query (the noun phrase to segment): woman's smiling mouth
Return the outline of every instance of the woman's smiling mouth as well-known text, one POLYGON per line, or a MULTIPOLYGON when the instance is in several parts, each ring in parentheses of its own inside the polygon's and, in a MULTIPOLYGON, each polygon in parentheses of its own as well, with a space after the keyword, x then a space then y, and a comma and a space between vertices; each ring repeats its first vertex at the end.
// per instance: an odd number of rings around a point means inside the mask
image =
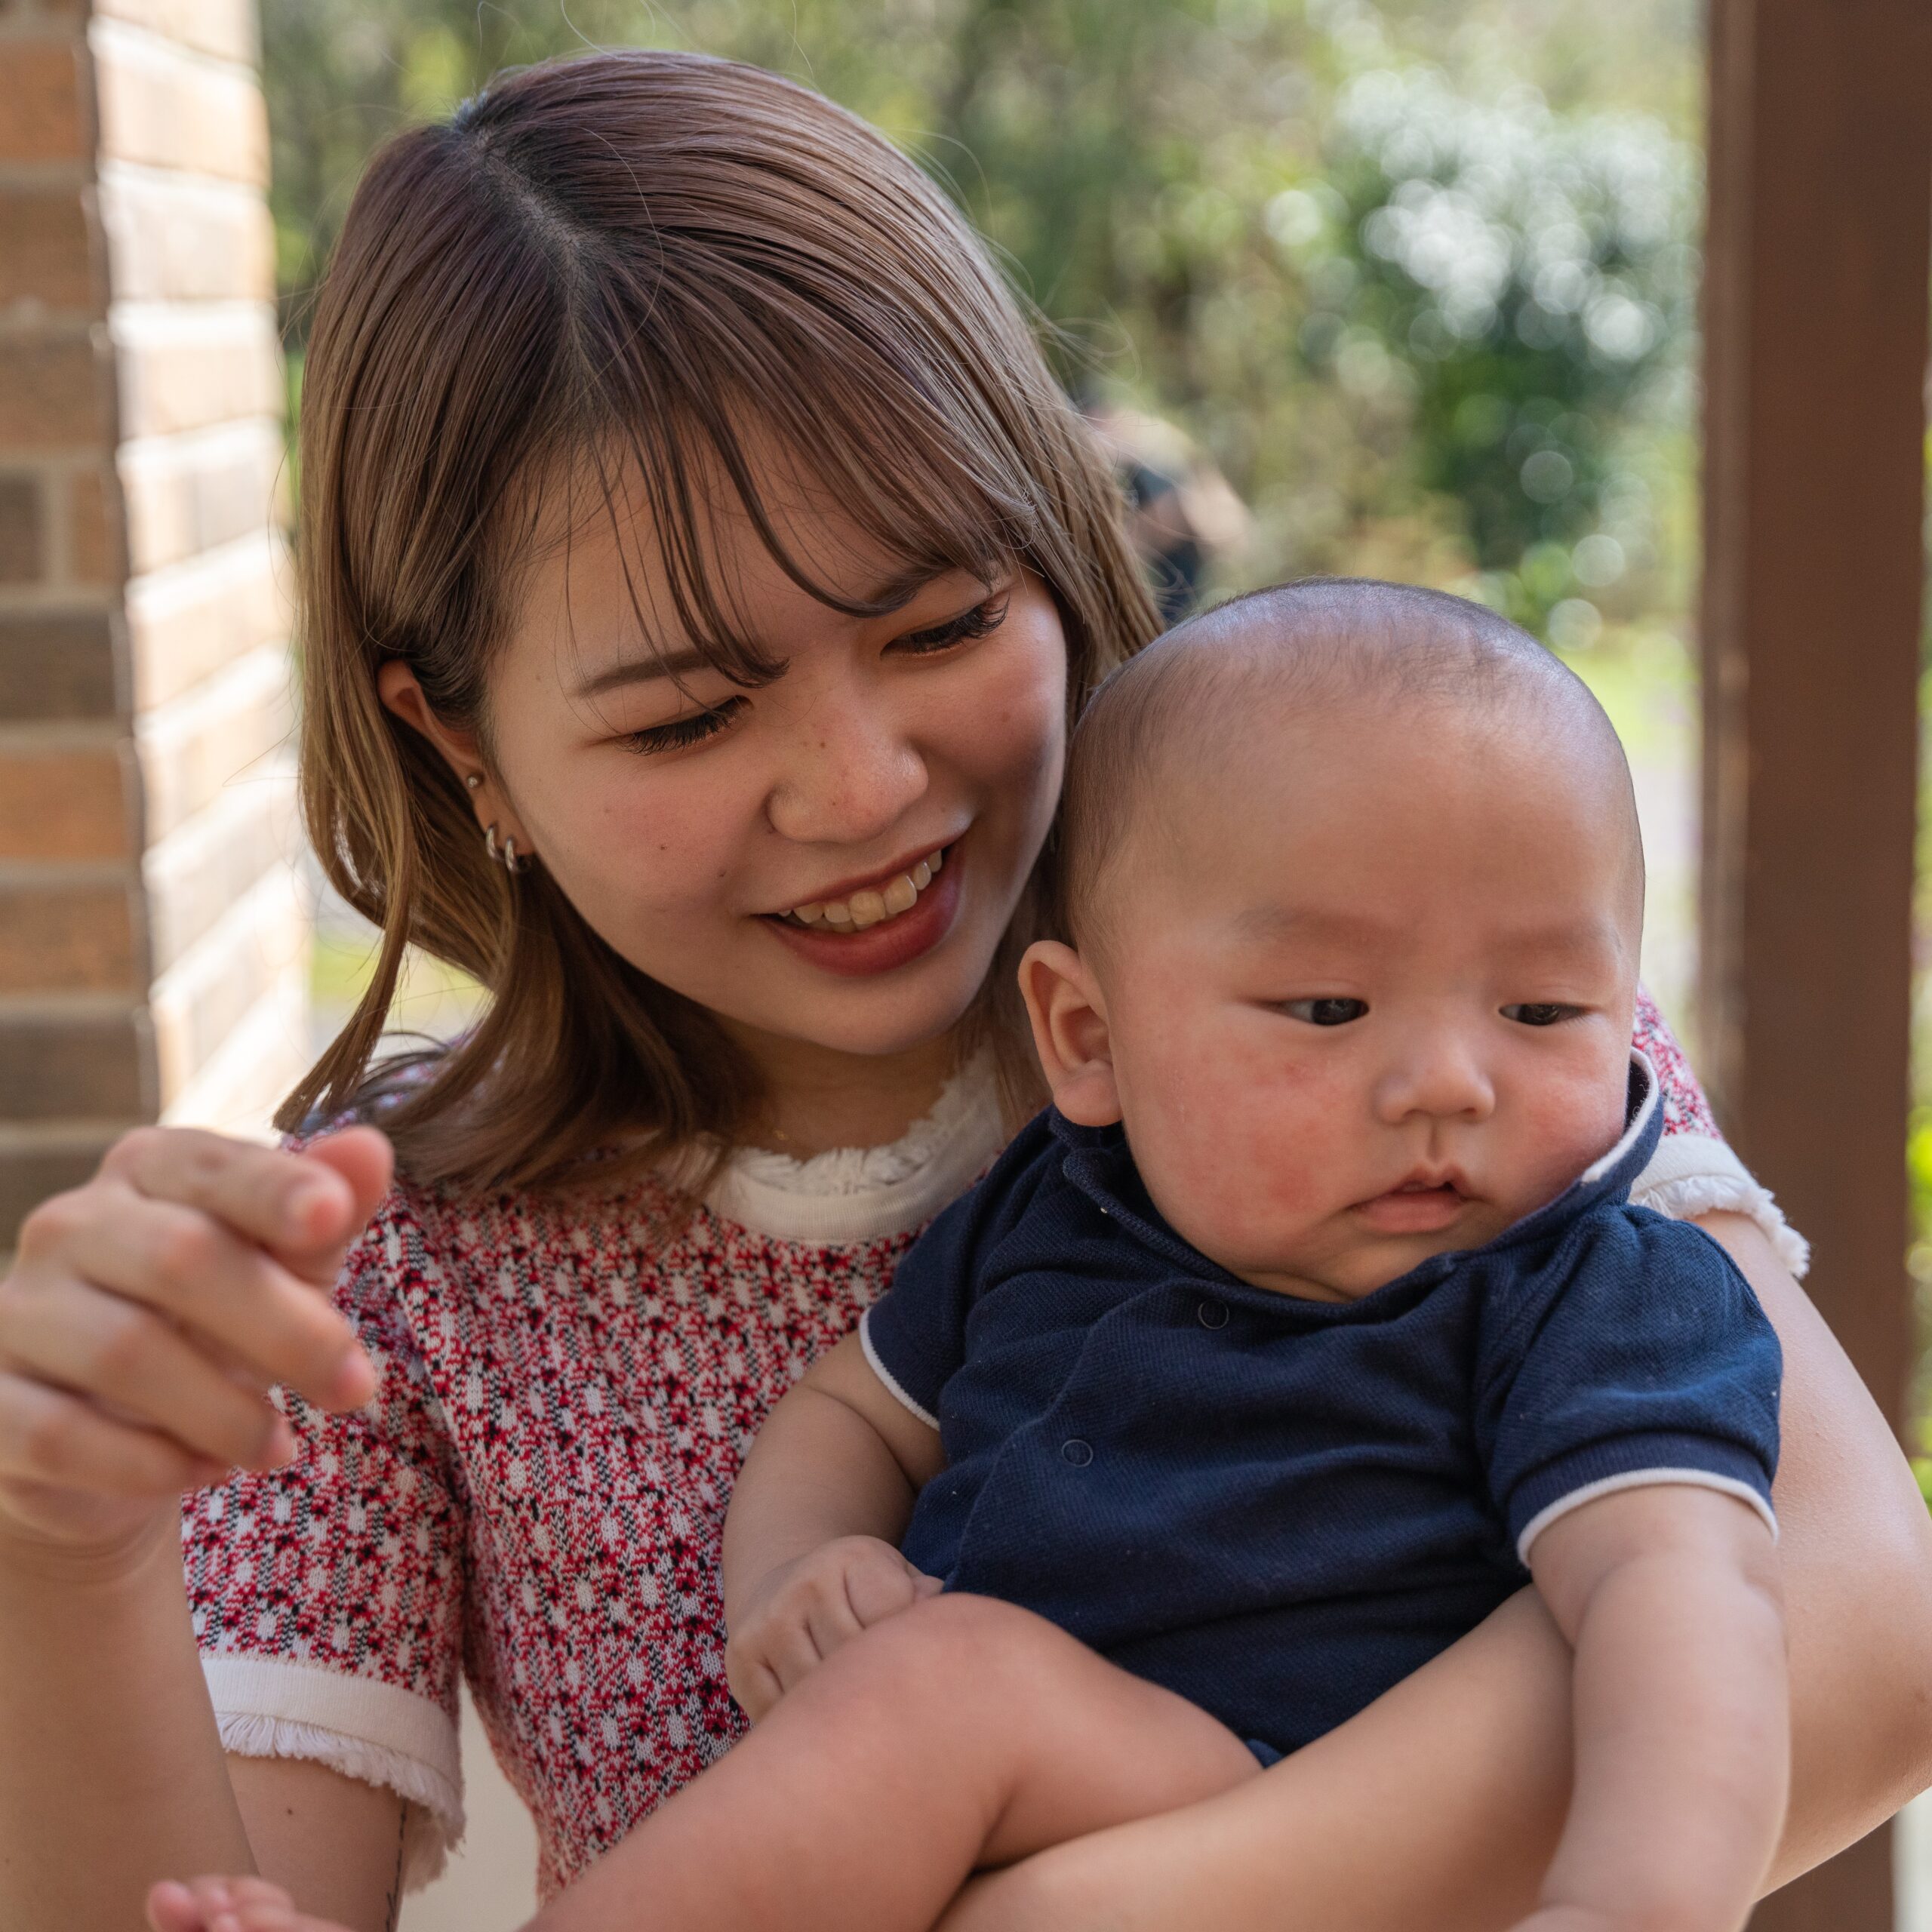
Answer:
POLYGON ((952 929, 961 901, 961 838, 937 848, 908 867, 838 897, 808 903, 783 912, 763 915, 761 922, 796 955, 839 977, 866 977, 907 964, 930 952, 952 929))
POLYGON ((881 888, 862 888, 843 898, 808 903, 779 916, 808 928, 843 933, 863 931, 910 910, 943 867, 945 848, 939 847, 908 870, 896 873, 881 888))

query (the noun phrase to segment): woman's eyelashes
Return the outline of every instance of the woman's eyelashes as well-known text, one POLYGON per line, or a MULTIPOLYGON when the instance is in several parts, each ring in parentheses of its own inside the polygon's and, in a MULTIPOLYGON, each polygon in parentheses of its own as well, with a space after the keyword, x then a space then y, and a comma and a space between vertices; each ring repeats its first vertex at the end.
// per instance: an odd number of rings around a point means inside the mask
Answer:
POLYGON ((743 711, 749 700, 741 696, 734 696, 692 715, 624 734, 623 742, 633 751, 645 754, 660 753, 687 748, 715 736, 743 711))
POLYGON ((963 643, 983 638, 995 630, 1004 620, 1010 601, 1011 590, 1002 590, 941 625, 911 632, 895 641, 893 648, 912 655, 936 654, 963 643))
MULTIPOLYGON (((631 750, 645 755, 660 754, 691 748, 718 735, 747 708, 749 698, 735 695, 691 715, 623 734, 622 742, 631 750)), ((992 634, 1004 620, 1011 593, 1003 590, 945 623, 903 635, 888 648, 910 655, 937 654, 992 634)))

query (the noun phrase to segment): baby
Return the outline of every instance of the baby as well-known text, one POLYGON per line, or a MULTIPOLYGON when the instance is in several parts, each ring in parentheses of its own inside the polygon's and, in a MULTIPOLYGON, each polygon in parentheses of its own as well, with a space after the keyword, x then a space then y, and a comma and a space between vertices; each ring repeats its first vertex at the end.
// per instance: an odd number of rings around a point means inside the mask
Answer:
MULTIPOLYGON (((1780 1356, 1743 1277, 1702 1232, 1627 1204, 1661 1129, 1655 1076, 1630 1051, 1644 878, 1629 777, 1612 728, 1582 684, 1527 636, 1483 609, 1437 593, 1364 582, 1310 582, 1244 598, 1180 628, 1110 678, 1075 734, 1066 798, 1067 943, 1033 946, 1021 982, 1054 1103, 912 1249, 890 1292, 778 1407, 750 1454, 725 1528, 730 1681, 758 1727, 542 1915, 544 1927, 890 1928, 978 1924, 968 1875, 1075 1835, 1220 1792, 1342 1722, 1466 1632, 1531 1577, 1575 1651, 1576 1781, 1569 1819, 1534 1913, 1535 1932, 1735 1932, 1778 1837, 1788 1761, 1784 1652, 1771 1505, 1780 1356)), ((207 1882, 154 1895, 161 1932, 219 1925, 207 1882)), ((308 1927, 269 1887, 229 1902, 235 1927, 308 1927)))

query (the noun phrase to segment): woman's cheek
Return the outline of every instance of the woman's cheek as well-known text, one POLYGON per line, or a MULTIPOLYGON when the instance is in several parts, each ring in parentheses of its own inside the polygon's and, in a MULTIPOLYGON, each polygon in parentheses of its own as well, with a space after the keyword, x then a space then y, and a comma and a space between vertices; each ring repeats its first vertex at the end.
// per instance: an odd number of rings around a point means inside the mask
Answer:
POLYGON ((949 703, 947 733, 961 766, 1003 786, 1026 779, 1050 809, 1057 803, 1064 752, 1066 667, 1064 642, 1057 623, 1050 615, 1044 623, 1036 619, 1006 649, 988 653, 973 667, 980 673, 964 701, 949 703))
POLYGON ((688 760, 685 769, 653 772, 645 760, 626 756, 615 769, 578 790, 550 838, 563 863, 552 867, 565 891, 592 927, 634 964, 651 970, 641 950, 657 950, 681 931, 697 932, 701 919, 717 915, 721 889, 732 875, 733 828, 740 821, 721 772, 705 773, 703 758, 688 760))

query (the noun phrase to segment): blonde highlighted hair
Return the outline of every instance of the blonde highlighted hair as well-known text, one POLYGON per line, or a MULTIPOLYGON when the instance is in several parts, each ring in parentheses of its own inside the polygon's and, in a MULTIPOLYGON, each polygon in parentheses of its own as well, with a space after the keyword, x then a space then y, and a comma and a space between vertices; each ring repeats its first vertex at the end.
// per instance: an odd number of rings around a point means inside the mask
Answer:
MULTIPOLYGON (((729 1146, 761 1104, 755 1077, 706 1010, 639 973, 593 933, 538 864, 512 876, 488 857, 462 786, 439 754, 380 704, 376 674, 391 659, 409 666, 437 717, 489 743, 487 673, 509 623, 540 515, 614 515, 620 497, 638 503, 665 561, 678 626, 713 663, 749 686, 775 669, 734 626, 703 570, 708 479, 722 475, 782 568, 830 606, 865 615, 786 552, 760 500, 751 441, 810 469, 867 537, 914 570, 1035 571, 1054 595, 1068 636, 1071 709, 1158 626, 1125 536, 1115 477, 1048 369, 1029 320, 964 223, 918 167, 864 123, 811 91, 758 69, 683 54, 605 54, 528 69, 380 150, 360 183, 317 303, 302 409, 300 605, 305 681, 300 786, 309 833, 331 882, 383 931, 375 976, 352 1018, 283 1108, 282 1126, 374 1103, 415 1179, 474 1188, 626 1179, 681 1150, 729 1146), (476 977, 491 996, 474 1030, 400 1079, 371 1068, 407 946, 413 945, 476 977)), ((1054 888, 1052 841, 968 1026, 991 1041, 1016 1088, 1026 1059, 1011 966, 1054 888)))

